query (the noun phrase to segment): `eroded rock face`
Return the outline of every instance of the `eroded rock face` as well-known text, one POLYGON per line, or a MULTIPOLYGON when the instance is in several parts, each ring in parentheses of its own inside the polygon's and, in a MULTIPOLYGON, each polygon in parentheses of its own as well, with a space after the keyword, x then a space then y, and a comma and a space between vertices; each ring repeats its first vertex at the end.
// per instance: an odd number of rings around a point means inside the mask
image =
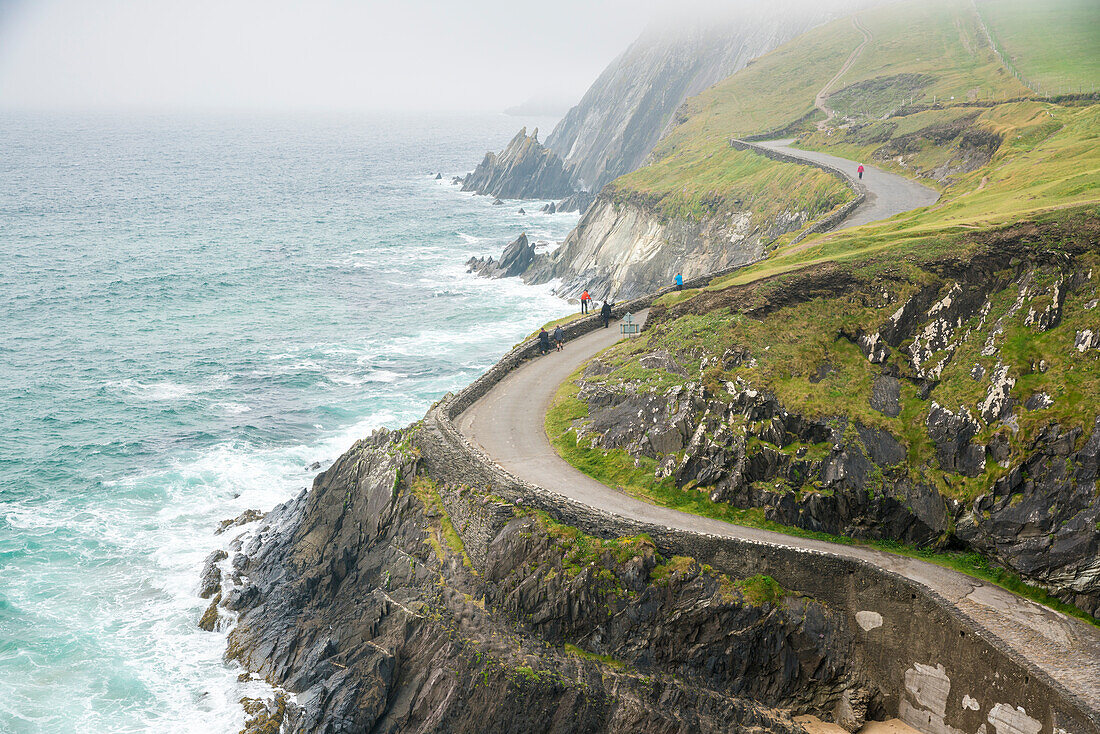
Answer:
POLYGON ((1091 265, 1076 263, 1063 252, 1030 253, 1031 262, 1017 256, 1022 245, 1017 240, 974 261, 937 264, 937 274, 912 282, 856 286, 840 273, 808 273, 765 291, 753 286, 710 293, 649 314, 647 352, 629 357, 638 365, 665 370, 657 392, 642 377, 627 382, 603 377, 620 367, 605 356, 600 370, 585 372, 579 397, 588 403, 589 418, 576 424, 577 436, 603 448, 617 448, 656 462, 655 476, 742 508, 762 508, 768 519, 809 530, 951 548, 969 547, 1094 615, 1100 612, 1100 507, 1094 457, 1096 409, 1079 395, 1095 390, 1097 361, 1087 325, 1099 287, 1091 265), (806 328, 794 309, 818 297, 875 309, 864 323, 840 322, 831 333, 812 336, 798 375, 778 364, 770 368, 796 401, 818 393, 807 416, 752 384, 766 345, 757 343, 755 356, 738 338, 738 320, 793 319, 799 327, 773 323, 764 333, 792 336, 806 328), (712 352, 669 326, 682 316, 710 318, 732 335, 712 352), (867 363, 834 361, 837 344, 856 346, 867 363), (736 315, 728 323, 714 317, 723 308, 736 315), (848 395, 856 383, 865 394, 848 395))
POLYGON ((1100 448, 1100 422, 1099 418, 1088 435, 1078 428, 1067 430, 1052 422, 1033 443, 1028 459, 995 482, 991 492, 978 498, 968 512, 960 518, 956 531, 960 538, 1044 585, 1064 590, 1064 598, 1094 615, 1100 616, 1100 602, 1095 591, 1100 581, 1100 505, 1096 497, 1100 448))
POLYGON ((506 247, 499 261, 495 261, 492 257, 486 258, 471 257, 466 264, 467 272, 473 272, 484 277, 496 278, 517 276, 523 273, 537 261, 546 256, 537 252, 535 246, 524 233, 506 247))
POLYGON ((587 191, 582 190, 577 192, 554 204, 551 204, 554 208, 551 213, 555 211, 559 213, 578 212, 583 215, 585 214, 595 200, 595 195, 587 191))
POLYGON ((599 298, 627 299, 654 292, 670 285, 678 272, 687 279, 736 265, 754 262, 763 256, 765 242, 785 232, 799 229, 808 219, 807 212, 793 212, 775 222, 755 220, 751 212, 742 211, 729 216, 697 220, 664 218, 642 206, 631 203, 616 203, 611 195, 605 193, 597 197, 579 223, 553 255, 524 273, 524 281, 531 283, 546 283, 560 278, 563 284, 555 291, 566 297, 575 297, 587 289, 599 298))
POLYGON ((473 172, 466 176, 462 184, 462 190, 509 199, 554 199, 567 197, 574 193, 575 187, 559 156, 539 142, 537 127, 529 137, 523 127, 500 154, 489 152, 473 172))
POLYGON ((809 419, 785 410, 775 397, 732 384, 732 401, 714 400, 697 382, 675 387, 656 395, 627 384, 617 391, 598 383, 598 379, 583 385, 577 396, 588 404, 589 418, 577 427, 578 439, 589 439, 602 448, 622 448, 633 454, 658 459, 660 476, 672 476, 678 486, 704 489, 713 501, 725 501, 740 507, 765 507, 767 519, 812 530, 861 537, 900 539, 921 544, 936 542, 946 532, 949 515, 944 499, 932 488, 907 480, 899 469, 906 458, 906 448, 891 433, 842 418, 830 421, 809 419), (808 458, 807 447, 829 442, 833 445, 823 458, 808 458), (801 494, 793 490, 808 484, 818 484, 826 492, 801 494), (763 486, 779 482, 785 489, 763 486))
POLYGON ((739 70, 752 60, 817 25, 845 13, 838 7, 817 7, 795 15, 731 6, 729 10, 715 12, 693 24, 652 27, 607 67, 577 105, 564 116, 547 139, 547 146, 561 155, 575 180, 591 191, 599 191, 606 183, 641 166, 664 132, 675 122, 675 112, 685 100, 739 70))
POLYGON ((471 490, 435 486, 424 476, 408 433, 382 431, 359 443, 317 478, 312 489, 270 513, 261 529, 243 544, 231 596, 241 617, 230 635, 228 656, 295 694, 297 703, 281 697, 265 705, 249 701, 251 717, 291 732, 461 732, 502 731, 563 732, 769 731, 794 734, 802 730, 776 708, 830 713, 846 690, 861 683, 849 665, 851 640, 843 619, 810 600, 796 597, 752 602, 732 581, 688 559, 665 561, 644 537, 610 544, 592 538, 579 545, 573 531, 471 490), (606 658, 606 664, 567 652, 567 642, 606 658), (443 528, 466 534, 467 548, 456 548, 443 528), (445 506, 457 512, 444 526, 445 506), (476 573, 466 553, 480 560, 476 573), (478 532, 469 523, 485 519, 478 532))

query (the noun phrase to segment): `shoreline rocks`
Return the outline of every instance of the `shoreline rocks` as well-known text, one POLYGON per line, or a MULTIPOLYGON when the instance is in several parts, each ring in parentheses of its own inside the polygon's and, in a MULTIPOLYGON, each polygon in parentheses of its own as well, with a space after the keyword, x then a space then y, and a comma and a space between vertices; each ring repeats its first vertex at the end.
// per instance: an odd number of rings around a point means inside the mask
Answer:
MULTIPOLYGON (((663 559, 644 536, 611 541, 585 536, 522 508, 465 488, 436 484, 420 461, 414 428, 396 432, 380 431, 358 443, 317 478, 312 489, 276 509, 244 543, 239 570, 248 593, 230 592, 240 619, 230 633, 227 656, 295 696, 246 702, 251 728, 275 722, 286 731, 544 731, 549 720, 562 722, 554 731, 659 732, 688 728, 707 734, 738 730, 797 734, 803 730, 789 718, 791 710, 830 716, 846 691, 867 688, 851 664, 851 638, 844 617, 807 598, 788 593, 766 578, 734 581, 688 558, 663 559)), ((860 694, 852 700, 876 702, 876 696, 860 694)))

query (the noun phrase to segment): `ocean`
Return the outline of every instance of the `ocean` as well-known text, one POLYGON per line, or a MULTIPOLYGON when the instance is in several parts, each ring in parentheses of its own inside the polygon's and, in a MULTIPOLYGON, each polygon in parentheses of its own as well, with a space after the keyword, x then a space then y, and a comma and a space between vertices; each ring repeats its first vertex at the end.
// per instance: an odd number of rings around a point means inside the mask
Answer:
POLYGON ((214 533, 219 522, 250 508, 267 510, 309 485, 317 471, 377 426, 398 427, 420 418, 432 401, 467 384, 539 324, 573 310, 546 288, 467 275, 463 264, 471 255, 496 255, 520 233, 558 243, 577 222, 576 214, 538 214, 542 202, 505 202, 461 193, 448 179, 473 168, 487 149, 500 149, 522 124, 550 129, 553 121, 490 115, 90 115, 3 113, 0 117, 0 732, 237 732, 244 723, 239 698, 266 693, 262 683, 238 683, 238 670, 224 663, 225 635, 196 628, 206 602, 195 595, 204 556, 234 537, 214 533))

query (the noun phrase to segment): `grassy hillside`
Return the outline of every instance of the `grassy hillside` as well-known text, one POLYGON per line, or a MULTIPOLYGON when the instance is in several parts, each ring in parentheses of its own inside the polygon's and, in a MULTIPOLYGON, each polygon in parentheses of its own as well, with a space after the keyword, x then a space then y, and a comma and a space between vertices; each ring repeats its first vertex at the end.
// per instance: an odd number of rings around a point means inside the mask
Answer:
POLYGON ((979 20, 970 3, 957 0, 934 0, 930 2, 889 4, 858 16, 872 37, 867 47, 835 86, 827 104, 842 114, 858 114, 876 117, 892 112, 909 100, 918 103, 985 100, 1017 97, 1030 92, 1002 66, 981 32, 979 20))
MULTIPOLYGON (((611 188, 620 199, 640 195, 668 212, 704 216, 738 201, 774 210, 805 209, 820 213, 841 202, 842 190, 830 185, 827 175, 810 168, 790 169, 786 164, 757 160, 754 154, 730 149, 728 139, 781 130, 808 131, 825 116, 814 107, 816 94, 832 80, 865 37, 849 18, 820 27, 753 62, 740 72, 685 103, 677 117, 679 124, 655 147, 652 163, 611 183, 611 188)), ((934 99, 982 99, 1021 96, 1029 91, 1000 65, 981 33, 978 19, 969 3, 943 0, 939 2, 892 5, 858 16, 872 38, 845 74, 835 83, 828 104, 842 114, 882 113, 906 104, 931 104, 934 99)))
MULTIPOLYGON (((1086 101, 1054 102, 1038 98, 998 61, 972 3, 959 0, 893 4, 859 14, 859 23, 871 38, 834 85, 825 103, 838 114, 828 121, 814 106, 814 97, 842 67, 865 36, 849 18, 820 27, 752 63, 745 69, 687 102, 680 113, 680 122, 655 149, 651 164, 611 184, 617 198, 640 196, 659 202, 664 211, 706 216, 731 199, 774 211, 794 207, 823 211, 841 201, 840 192, 829 187, 822 173, 806 166, 798 170, 728 147, 728 138, 779 131, 799 136, 796 145, 873 163, 939 188, 943 196, 936 206, 882 223, 811 238, 794 248, 784 246, 795 234, 780 239, 767 260, 718 284, 743 282, 824 259, 861 257, 952 229, 991 226, 1052 209, 1100 202, 1100 106, 1086 101)), ((1075 52, 1059 63, 1086 75, 1093 62, 1078 39, 1069 43, 1075 52)), ((1063 26, 1073 17, 1071 0, 1058 0, 1050 14, 1063 26)), ((1050 47, 1054 42, 1047 38, 1031 43, 1036 50, 1050 47)), ((1049 26, 1039 26, 1031 35, 1047 33, 1049 26)), ((1015 34, 1022 50, 1025 33, 1015 34)))
POLYGON ((935 186, 942 194, 937 204, 880 222, 812 237, 793 246, 794 232, 777 240, 768 258, 698 290, 668 295, 656 302, 648 337, 621 344, 600 357, 601 370, 573 376, 547 418, 547 433, 564 458, 593 476, 655 502, 736 522, 796 532, 938 546, 941 561, 1013 586, 991 560, 1097 614, 1100 589, 1076 566, 1100 540, 1100 485, 1088 475, 1086 441, 1097 426, 1100 352, 1088 344, 1097 327, 1100 212, 1100 106, 1092 99, 1046 99, 1035 94, 1001 63, 981 27, 984 15, 1016 67, 1087 77, 1094 75, 1087 12, 1070 0, 1053 2, 1054 21, 1028 26, 1021 8, 945 0, 888 5, 814 30, 687 102, 676 126, 654 151, 652 164, 612 183, 616 197, 656 200, 668 211, 708 217, 725 198, 748 198, 763 208, 832 201, 814 168, 793 173, 778 163, 728 147, 728 138, 782 132, 802 146, 873 163, 935 186), (695 403, 612 445, 593 432, 600 403, 584 399, 586 386, 612 392, 636 415, 661 415, 666 406, 697 394, 695 403), (830 428, 831 439, 804 441, 768 418, 748 418, 762 394, 802 421, 830 428), (1051 547, 1051 557, 1031 555, 1015 523, 1034 523, 1051 547), (865 37, 870 39, 833 86, 825 104, 837 115, 827 119, 813 101, 865 37), (872 357, 861 337, 894 333, 885 357, 872 357), (963 439, 940 424, 944 408, 974 430, 963 439), (895 382, 897 413, 883 413, 876 389, 895 382), (882 438, 903 456, 888 466, 870 457, 882 438), (1074 22, 1081 27, 1065 30, 1066 55, 1057 55, 1057 28, 1074 22), (714 480, 723 470, 749 477, 744 485, 714 480), (891 332, 891 322, 912 301, 909 323, 891 332), (986 416, 999 389, 1009 407, 986 416), (687 421, 683 443, 668 437, 687 421), (972 443, 977 454, 950 454, 972 443), (1059 430, 1073 434, 1054 447, 1059 430), (700 484, 694 466, 710 478, 700 484))
POLYGON ((1007 64, 1038 92, 1052 94, 1100 91, 1100 8, 1094 0, 1046 0, 1039 2, 1028 0, 980 0, 977 4, 978 11, 1007 64))
MULTIPOLYGON (((945 237, 1020 220, 1048 211, 1100 204, 1100 106, 1066 107, 1040 102, 1022 102, 985 109, 979 114, 983 125, 1005 138, 990 163, 964 175, 943 190, 941 201, 932 207, 883 222, 817 236, 793 248, 780 242, 772 257, 713 283, 711 289, 740 284, 823 261, 857 261, 894 250, 899 256, 925 248, 940 249, 945 237)), ((828 146, 814 145, 842 155, 870 159, 873 145, 835 142, 828 146)), ((933 157, 947 155, 944 149, 932 146, 918 155, 933 157)), ((676 294, 676 299, 690 298, 692 293, 676 294)), ((820 136, 809 136, 809 143, 820 142, 820 136)))
MULTIPOLYGON (((1074 602, 1076 592, 1059 583, 1068 564, 1040 570, 1026 561, 1028 536, 1011 530, 1018 514, 1048 535, 1051 543, 1094 543, 1100 532, 1096 483, 1083 471, 1079 482, 1059 483, 1087 461, 1085 445, 1100 417, 1100 350, 1078 348, 1080 335, 1097 324, 1097 278, 1088 274, 1100 271, 1100 206, 1048 211, 1029 222, 996 229, 949 229, 839 262, 818 262, 787 273, 753 279, 658 305, 642 338, 622 341, 599 356, 599 369, 579 371, 564 385, 546 420, 547 435, 562 456, 585 473, 648 501, 736 523, 843 542, 855 537, 893 551, 914 554, 990 580, 1072 613, 1041 591, 1019 584, 1018 573, 1074 602), (981 464, 965 471, 943 459, 945 446, 958 446, 934 432, 936 405, 973 417, 974 433, 964 440, 980 448, 981 464), (922 318, 892 345, 885 360, 871 361, 858 335, 878 333, 910 301, 923 302, 922 318), (916 540, 897 531, 910 527, 918 501, 906 498, 905 487, 927 486, 950 511, 916 540), (720 496, 722 484, 681 475, 682 468, 699 459, 728 473, 745 472, 747 484, 740 494, 720 496), (795 437, 750 401, 771 395, 796 427, 813 421, 834 431, 828 439, 795 437), (1034 456, 1051 425, 1072 437, 1064 451, 1085 450, 1060 470, 1034 456), (874 455, 866 431, 889 437, 900 453, 891 466, 840 457, 874 455), (610 445, 594 426, 629 410, 640 422, 610 445), (983 412, 1001 370, 1007 382, 1008 411, 992 415, 983 412), (875 402, 882 380, 895 380, 897 401, 894 413, 875 402), (855 472, 852 487, 826 469, 839 461, 855 472), (649 437, 665 436, 686 416, 683 444, 649 437), (1008 494, 993 487, 1023 471, 1026 481, 1008 494), (922 354, 922 342, 947 337, 922 354), (991 560, 1015 572, 992 567, 991 560)), ((1081 608, 1095 609, 1097 590, 1090 588, 1081 608)))

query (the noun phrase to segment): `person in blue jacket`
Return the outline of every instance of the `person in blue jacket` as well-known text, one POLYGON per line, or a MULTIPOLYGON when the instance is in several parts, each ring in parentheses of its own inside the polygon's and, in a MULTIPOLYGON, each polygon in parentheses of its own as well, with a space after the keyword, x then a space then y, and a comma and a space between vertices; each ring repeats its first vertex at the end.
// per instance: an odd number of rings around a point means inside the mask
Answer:
POLYGON ((675 277, 675 286, 677 291, 683 291, 683 278, 681 273, 677 273, 675 277))

